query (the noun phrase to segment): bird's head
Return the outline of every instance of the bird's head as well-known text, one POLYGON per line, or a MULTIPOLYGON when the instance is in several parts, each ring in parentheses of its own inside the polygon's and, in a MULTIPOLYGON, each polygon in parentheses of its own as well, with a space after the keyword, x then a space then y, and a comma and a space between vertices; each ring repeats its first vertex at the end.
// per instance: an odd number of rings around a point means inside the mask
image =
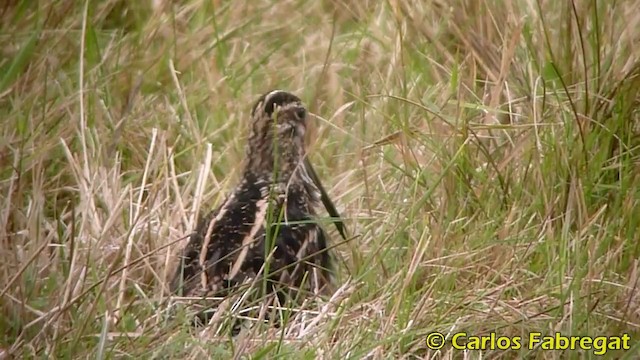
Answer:
POLYGON ((247 146, 248 170, 257 175, 275 174, 278 178, 289 177, 305 158, 305 143, 304 138, 307 125, 307 111, 299 98, 293 94, 280 90, 275 90, 261 96, 254 105, 251 113, 252 117, 251 131, 247 146))

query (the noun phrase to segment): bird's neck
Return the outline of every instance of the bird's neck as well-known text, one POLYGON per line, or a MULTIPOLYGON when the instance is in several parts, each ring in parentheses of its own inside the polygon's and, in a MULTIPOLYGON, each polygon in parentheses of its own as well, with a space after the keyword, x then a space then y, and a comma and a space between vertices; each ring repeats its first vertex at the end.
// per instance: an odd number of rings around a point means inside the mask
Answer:
POLYGON ((243 183, 247 185, 254 184, 260 188, 263 195, 269 194, 281 197, 286 194, 286 197, 296 197, 302 200, 312 203, 319 201, 319 191, 307 173, 301 159, 296 165, 289 163, 285 166, 278 166, 276 170, 272 167, 262 167, 258 168, 252 167, 248 164, 243 176, 243 183))
POLYGON ((244 173, 251 176, 267 180, 273 183, 289 182, 301 176, 301 171, 304 171, 303 158, 303 154, 296 149, 266 147, 257 151, 253 151, 247 158, 244 173))
POLYGON ((302 181, 304 167, 302 163, 294 164, 289 163, 285 164, 278 164, 277 161, 271 161, 267 163, 263 162, 256 166, 257 164, 249 162, 245 168, 243 178, 247 180, 252 180, 260 183, 277 184, 286 184, 300 182, 302 181))

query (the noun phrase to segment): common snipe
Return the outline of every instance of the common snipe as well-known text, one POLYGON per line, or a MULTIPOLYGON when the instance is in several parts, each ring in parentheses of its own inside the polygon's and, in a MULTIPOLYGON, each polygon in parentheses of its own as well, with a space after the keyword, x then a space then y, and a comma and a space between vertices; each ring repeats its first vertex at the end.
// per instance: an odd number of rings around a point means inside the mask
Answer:
POLYGON ((285 91, 275 90, 260 97, 253 107, 251 131, 246 148, 246 161, 240 182, 220 207, 201 220, 184 249, 180 264, 171 283, 171 292, 185 296, 226 296, 233 289, 252 282, 262 285, 256 278, 265 279, 267 295, 276 293, 281 302, 294 291, 298 294, 318 293, 330 283, 331 258, 327 246, 327 234, 316 221, 317 209, 321 201, 344 238, 346 233, 340 216, 322 186, 306 155, 304 136, 308 119, 307 111, 299 98, 285 91))

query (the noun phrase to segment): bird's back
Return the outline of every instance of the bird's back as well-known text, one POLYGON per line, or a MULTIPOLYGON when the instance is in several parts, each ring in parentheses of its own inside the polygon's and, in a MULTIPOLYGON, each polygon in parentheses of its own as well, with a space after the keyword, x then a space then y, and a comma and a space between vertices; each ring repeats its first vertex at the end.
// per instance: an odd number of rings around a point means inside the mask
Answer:
POLYGON ((187 296, 224 296, 240 284, 255 280, 258 275, 268 279, 269 287, 272 291, 277 287, 287 287, 315 293, 322 290, 329 282, 330 257, 327 251, 326 234, 314 217, 317 198, 306 185, 296 183, 274 185, 268 180, 245 178, 219 208, 200 221, 183 252, 182 259, 172 282, 172 292, 187 296))

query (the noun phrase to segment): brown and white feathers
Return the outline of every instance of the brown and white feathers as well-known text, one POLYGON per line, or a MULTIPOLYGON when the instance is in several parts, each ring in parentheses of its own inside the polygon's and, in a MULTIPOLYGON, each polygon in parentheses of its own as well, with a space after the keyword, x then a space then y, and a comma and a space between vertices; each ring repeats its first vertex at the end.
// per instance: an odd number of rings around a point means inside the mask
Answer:
POLYGON ((184 249, 179 266, 171 283, 171 292, 185 296, 225 296, 232 289, 260 275, 266 277, 268 283, 267 292, 274 292, 285 287, 316 293, 329 284, 331 260, 327 247, 327 234, 317 222, 317 207, 323 202, 341 234, 345 236, 344 227, 335 208, 326 193, 306 156, 304 137, 308 119, 307 111, 299 98, 285 91, 275 90, 260 97, 253 107, 251 129, 246 148, 246 161, 241 180, 222 205, 201 220, 184 249))

